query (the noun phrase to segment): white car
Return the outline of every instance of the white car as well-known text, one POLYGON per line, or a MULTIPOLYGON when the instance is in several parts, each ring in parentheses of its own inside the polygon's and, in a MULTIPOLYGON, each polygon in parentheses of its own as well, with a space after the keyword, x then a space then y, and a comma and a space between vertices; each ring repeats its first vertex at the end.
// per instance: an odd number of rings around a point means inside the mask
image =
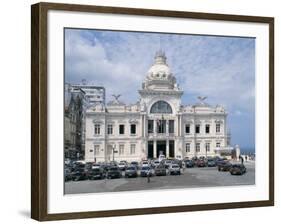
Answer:
POLYGON ((181 173, 179 165, 175 164, 171 164, 169 170, 170 175, 180 175, 181 173))
POLYGON ((126 169, 127 165, 125 162, 120 162, 118 165, 118 167, 119 169, 124 171, 126 169))
POLYGON ((158 160, 154 160, 153 163, 154 166, 156 167, 160 165, 160 162, 158 160))
POLYGON ((142 161, 141 166, 144 167, 150 167, 150 165, 148 161, 142 161))
POLYGON ((99 169, 100 168, 100 164, 93 164, 92 167, 92 169, 99 169))

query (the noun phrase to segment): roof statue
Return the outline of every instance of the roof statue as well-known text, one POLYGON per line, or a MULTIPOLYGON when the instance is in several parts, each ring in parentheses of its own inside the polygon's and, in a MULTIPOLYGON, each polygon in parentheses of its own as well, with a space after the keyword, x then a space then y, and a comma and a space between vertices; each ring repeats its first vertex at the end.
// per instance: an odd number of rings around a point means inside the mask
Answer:
POLYGON ((121 94, 115 95, 116 94, 111 95, 115 98, 114 101, 119 102, 118 98, 122 95, 121 94))
POLYGON ((111 101, 107 104, 110 105, 121 105, 119 106, 124 105, 126 105, 124 103, 119 100, 119 99, 121 95, 122 94, 114 95, 116 94, 112 94, 112 95, 114 99, 114 100, 111 101))

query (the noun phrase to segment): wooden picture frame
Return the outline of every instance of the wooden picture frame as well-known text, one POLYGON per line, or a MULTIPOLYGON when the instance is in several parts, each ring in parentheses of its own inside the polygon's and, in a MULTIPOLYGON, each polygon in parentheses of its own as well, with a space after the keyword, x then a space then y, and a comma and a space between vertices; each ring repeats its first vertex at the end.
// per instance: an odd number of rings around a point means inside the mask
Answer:
POLYGON ((270 206, 274 206, 274 18, 268 17, 215 14, 196 12, 171 11, 130 8, 108 7, 100 6, 80 5, 49 3, 39 3, 31 6, 31 26, 32 30, 31 35, 32 42, 31 49, 31 57, 32 61, 31 68, 31 133, 32 137, 31 146, 31 187, 31 218, 41 221, 68 219, 74 219, 134 215, 165 213, 195 211, 236 208, 240 208, 270 206), (219 203, 176 206, 154 207, 123 209, 96 211, 77 212, 53 213, 48 212, 48 160, 48 120, 47 116, 48 106, 48 72, 48 57, 47 53, 48 45, 48 21, 47 17, 50 10, 55 11, 62 11, 88 13, 93 13, 116 14, 138 16, 146 16, 172 18, 184 18, 217 21, 258 23, 260 24, 269 24, 269 109, 269 134, 269 183, 268 200, 247 201, 228 203, 219 203))

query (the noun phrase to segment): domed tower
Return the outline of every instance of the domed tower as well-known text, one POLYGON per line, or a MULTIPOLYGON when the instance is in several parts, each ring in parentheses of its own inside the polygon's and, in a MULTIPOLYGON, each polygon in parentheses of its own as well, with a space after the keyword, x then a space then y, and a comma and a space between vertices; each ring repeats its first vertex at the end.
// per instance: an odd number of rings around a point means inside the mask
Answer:
POLYGON ((162 51, 157 51, 154 58, 154 63, 150 68, 147 73, 146 79, 143 83, 143 89, 154 90, 167 90, 178 89, 178 87, 176 83, 176 79, 173 75, 167 63, 167 59, 164 52, 162 51))
POLYGON ((177 112, 180 105, 180 99, 183 93, 184 92, 180 90, 175 77, 171 71, 167 63, 167 59, 165 53, 162 51, 157 51, 154 58, 154 62, 152 66, 148 70, 145 80, 142 84, 142 89, 138 91, 141 97, 140 101, 144 108, 150 109, 151 104, 158 100, 168 100, 171 105, 174 108, 173 113, 177 112))

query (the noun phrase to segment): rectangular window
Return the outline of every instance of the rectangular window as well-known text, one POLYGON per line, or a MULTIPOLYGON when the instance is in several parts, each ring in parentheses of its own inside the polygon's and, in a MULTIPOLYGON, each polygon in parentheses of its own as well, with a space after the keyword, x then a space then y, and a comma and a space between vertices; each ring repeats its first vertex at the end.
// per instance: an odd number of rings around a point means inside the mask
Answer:
POLYGON ((169 133, 174 133, 174 120, 169 120, 169 133))
POLYGON ((210 152, 210 143, 206 143, 205 146, 206 152, 210 152))
POLYGON ((205 129, 205 133, 208 134, 210 133, 210 125, 208 124, 206 124, 205 129))
POLYGON ((94 153, 95 155, 99 155, 100 151, 100 146, 99 145, 95 145, 94 148, 94 153))
POLYGON ((220 124, 217 123, 216 126, 216 133, 220 133, 220 124))
POLYGON ((131 128, 130 132, 131 130, 131 134, 134 134, 132 135, 136 134, 136 124, 131 124, 130 130, 131 128))
POLYGON ((166 120, 157 120, 157 133, 166 133, 166 120))
POLYGON ((189 154, 190 150, 190 143, 186 143, 186 152, 188 152, 189 154))
POLYGON ((121 144, 119 146, 119 153, 120 155, 124 155, 124 146, 125 145, 121 144))
POLYGON ((200 152, 200 143, 196 143, 196 152, 200 152))
POLYGON ((190 124, 186 124, 185 127, 185 133, 188 134, 190 133, 190 124))
POLYGON ((100 133, 100 124, 95 124, 94 127, 94 131, 95 135, 99 135, 100 133))
POLYGON ((131 144, 130 151, 131 156, 133 154, 135 154, 135 150, 136 146, 135 144, 131 144))
POLYGON ((113 133, 113 125, 109 124, 111 125, 108 125, 108 127, 107 131, 108 135, 112 135, 113 133))
POLYGON ((148 133, 152 133, 154 132, 153 128, 154 130, 154 121, 152 120, 148 120, 148 133))
POLYGON ((120 126, 119 124, 119 134, 124 134, 125 132, 125 125, 121 124, 120 126))
POLYGON ((218 148, 220 148, 220 143, 218 141, 216 144, 217 149, 218 148))
POLYGON ((197 134, 200 133, 200 125, 196 125, 195 127, 195 131, 197 134))

